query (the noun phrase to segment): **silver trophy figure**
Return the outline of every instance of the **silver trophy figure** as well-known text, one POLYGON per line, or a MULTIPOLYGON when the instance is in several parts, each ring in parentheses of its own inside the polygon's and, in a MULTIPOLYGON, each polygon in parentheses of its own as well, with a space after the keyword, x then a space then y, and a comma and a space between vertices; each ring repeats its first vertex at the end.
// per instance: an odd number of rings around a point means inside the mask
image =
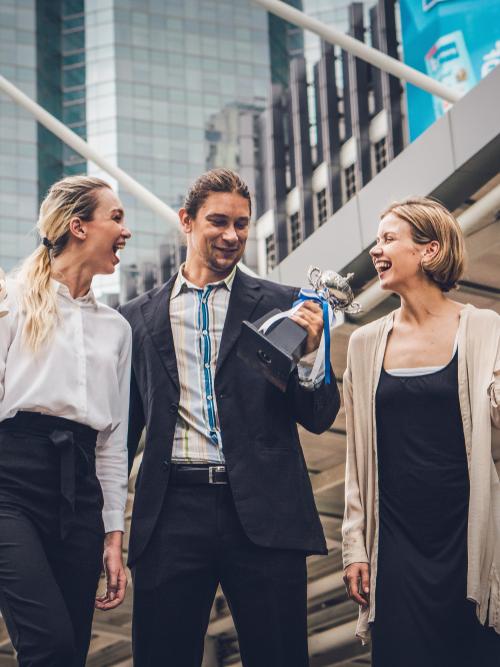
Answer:
POLYGON ((350 314, 355 314, 360 312, 361 308, 360 304, 354 301, 354 295, 349 282, 355 274, 350 273, 345 277, 331 270, 321 271, 318 267, 310 266, 307 273, 309 282, 319 296, 328 301, 333 310, 338 310, 350 314))

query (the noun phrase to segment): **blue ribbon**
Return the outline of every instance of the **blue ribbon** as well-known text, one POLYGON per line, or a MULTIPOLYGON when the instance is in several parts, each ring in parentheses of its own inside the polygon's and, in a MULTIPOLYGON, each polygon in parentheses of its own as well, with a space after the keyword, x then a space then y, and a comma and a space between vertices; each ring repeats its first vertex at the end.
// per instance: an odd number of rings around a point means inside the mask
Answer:
MULTIPOLYGON (((330 306, 327 299, 319 295, 316 291, 307 289, 301 289, 297 299, 292 306, 295 306, 306 301, 312 301, 322 305, 323 317, 324 347, 325 361, 325 384, 329 385, 331 381, 330 364, 330 319, 329 321, 330 306)), ((335 323, 335 315, 332 309, 332 323, 335 323)))

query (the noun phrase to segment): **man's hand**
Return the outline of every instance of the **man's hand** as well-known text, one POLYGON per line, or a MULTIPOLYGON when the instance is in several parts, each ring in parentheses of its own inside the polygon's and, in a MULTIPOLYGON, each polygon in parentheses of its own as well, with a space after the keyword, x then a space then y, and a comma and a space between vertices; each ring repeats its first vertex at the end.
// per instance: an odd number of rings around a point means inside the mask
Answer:
POLYGON ((104 569, 106 577, 106 591, 104 595, 96 597, 95 606, 97 609, 104 610, 112 609, 120 605, 124 600, 127 583, 127 578, 122 559, 122 545, 123 533, 120 531, 115 531, 106 534, 105 538, 103 560, 104 569))
POLYGON ((306 342, 306 346, 304 354, 308 354, 316 350, 319 346, 323 330, 323 311, 319 304, 312 301, 305 301, 299 310, 290 318, 306 330, 308 334, 306 342))
POLYGON ((343 578, 348 597, 364 608, 368 606, 369 600, 370 582, 369 563, 353 563, 346 567, 345 569, 343 578))

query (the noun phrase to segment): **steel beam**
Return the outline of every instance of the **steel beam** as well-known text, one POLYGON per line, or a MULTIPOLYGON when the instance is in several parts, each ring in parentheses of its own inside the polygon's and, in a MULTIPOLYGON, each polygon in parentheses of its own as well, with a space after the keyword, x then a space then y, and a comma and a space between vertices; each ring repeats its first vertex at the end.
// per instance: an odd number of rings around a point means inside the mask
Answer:
MULTIPOLYGON (((62 141, 88 160, 94 163, 116 180, 121 186, 168 223, 171 228, 177 231, 179 227, 179 220, 177 212, 124 171, 104 157, 79 136, 4 77, 0 74, 0 90, 9 96, 13 101, 33 115, 39 123, 44 126, 62 141)), ((254 271, 241 262, 237 265, 246 273, 253 276, 257 275, 254 271)))
POLYGON ((278 16, 292 24, 315 33, 325 41, 339 46, 344 50, 380 69, 422 89, 453 104, 459 100, 460 96, 454 91, 423 73, 378 50, 373 48, 354 38, 305 14, 301 11, 279 0, 252 0, 269 12, 278 16))
POLYGON ((88 160, 93 162, 115 179, 119 184, 162 218, 172 227, 178 230, 178 215, 174 210, 125 172, 102 155, 79 136, 4 77, 0 75, 0 89, 15 102, 34 116, 37 121, 58 137, 62 141, 88 160))

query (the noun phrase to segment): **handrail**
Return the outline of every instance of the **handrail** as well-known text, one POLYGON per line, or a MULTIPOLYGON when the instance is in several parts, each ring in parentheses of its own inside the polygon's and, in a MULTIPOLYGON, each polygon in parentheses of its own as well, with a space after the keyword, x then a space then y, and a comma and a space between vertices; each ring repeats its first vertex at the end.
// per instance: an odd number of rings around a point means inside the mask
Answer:
POLYGON ((461 98, 459 94, 423 73, 380 51, 363 43, 363 42, 332 27, 327 25, 280 0, 252 0, 268 11, 299 27, 310 31, 316 34, 325 41, 339 46, 344 50, 380 69, 422 89, 453 104, 461 98))
POLYGON ((66 144, 78 153, 104 170, 129 192, 165 220, 174 228, 178 229, 178 217, 176 212, 164 202, 124 171, 104 157, 79 136, 4 77, 0 74, 0 89, 14 100, 18 104, 33 115, 39 122, 66 144))

